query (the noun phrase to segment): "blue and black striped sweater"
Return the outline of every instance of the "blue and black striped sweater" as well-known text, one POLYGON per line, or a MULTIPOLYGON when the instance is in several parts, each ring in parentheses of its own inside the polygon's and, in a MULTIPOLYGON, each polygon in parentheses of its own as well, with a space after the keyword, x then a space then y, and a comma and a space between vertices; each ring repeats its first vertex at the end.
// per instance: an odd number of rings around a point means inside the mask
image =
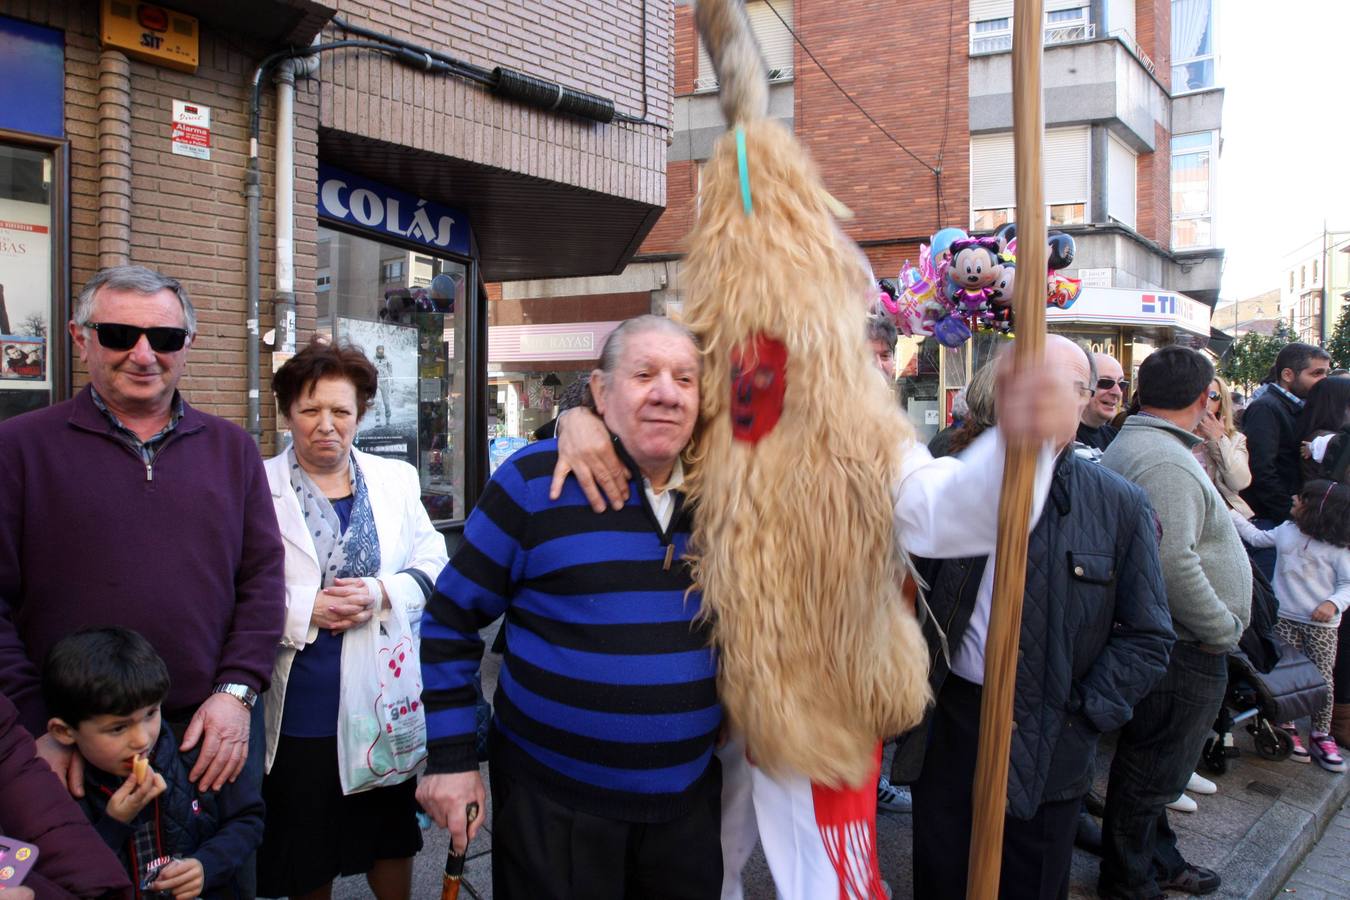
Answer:
POLYGON ((484 651, 478 630, 505 613, 506 651, 494 700, 499 758, 510 765, 511 778, 524 778, 568 806, 591 814, 632 821, 662 821, 683 814, 708 771, 721 716, 715 688, 715 663, 705 628, 693 622, 700 606, 683 556, 689 533, 689 515, 679 504, 664 533, 648 504, 640 480, 630 484, 636 499, 617 512, 593 513, 573 478, 557 502, 548 499, 557 443, 549 439, 518 452, 499 467, 466 524, 463 543, 439 578, 422 624, 423 695, 428 717, 430 773, 476 769, 473 683, 484 651))

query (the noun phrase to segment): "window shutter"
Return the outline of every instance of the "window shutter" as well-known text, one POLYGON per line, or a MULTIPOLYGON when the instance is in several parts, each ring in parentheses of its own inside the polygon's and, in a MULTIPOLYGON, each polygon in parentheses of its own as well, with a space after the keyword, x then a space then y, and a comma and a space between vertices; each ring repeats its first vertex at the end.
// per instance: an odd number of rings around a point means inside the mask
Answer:
POLYGON ((1043 146, 1045 179, 1045 202, 1049 205, 1072 203, 1089 204, 1090 158, 1090 132, 1087 126, 1066 128, 1046 129, 1043 146))
POLYGON ((970 148, 971 183, 971 209, 1005 208, 1015 206, 1014 156, 1012 134, 1008 132, 972 136, 970 148))
MULTIPOLYGON (((969 0, 970 22, 975 22, 1006 18, 1012 19, 1014 4, 1013 0, 969 0)), ((1088 0, 1044 0, 1044 12, 1083 8, 1091 6, 1088 0)))
MULTIPOLYGON (((773 0, 773 10, 762 0, 750 0, 745 7, 750 26, 759 44, 768 71, 779 73, 774 77, 788 77, 792 75, 794 56, 794 39, 791 32, 775 14, 774 9, 790 25, 794 20, 793 0, 773 0)), ((710 89, 716 87, 717 82, 714 69, 701 37, 698 41, 698 69, 696 89, 710 89)))
POLYGON ((1108 161, 1108 215, 1132 228, 1136 228, 1136 184, 1137 158, 1134 152, 1113 135, 1109 135, 1107 143, 1108 161))
MULTIPOLYGON (((1045 174, 1045 200, 1047 205, 1089 202, 1090 156, 1089 130, 1086 126, 1046 130, 1043 146, 1043 162, 1045 174)), ((972 136, 970 147, 971 185, 971 210, 1015 207, 1014 151, 1011 131, 993 134, 972 136)))
POLYGON ((751 27, 759 43, 769 71, 779 70, 783 76, 790 75, 793 69, 794 51, 794 40, 791 33, 779 19, 778 14, 789 24, 793 23, 793 0, 773 0, 773 10, 764 2, 750 2, 745 5, 751 27))
POLYGON ((1006 18, 1011 18, 1013 14, 1013 0, 970 0, 970 21, 975 22, 1006 18))

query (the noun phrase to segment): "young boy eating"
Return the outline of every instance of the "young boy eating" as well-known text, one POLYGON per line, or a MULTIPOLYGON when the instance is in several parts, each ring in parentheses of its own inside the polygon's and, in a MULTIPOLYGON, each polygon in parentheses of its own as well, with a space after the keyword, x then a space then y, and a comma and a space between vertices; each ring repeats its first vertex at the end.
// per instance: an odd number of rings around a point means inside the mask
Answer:
POLYGON ((199 792, 187 778, 193 759, 179 754, 172 730, 161 722, 160 705, 170 686, 167 668, 152 646, 140 634, 120 627, 79 631, 59 641, 48 655, 42 673, 42 694, 51 715, 47 731, 58 743, 75 748, 85 763, 85 796, 78 801, 105 842, 118 854, 140 896, 171 895, 176 900, 229 894, 236 870, 260 845, 263 832, 263 805, 260 795, 241 781, 210 793, 199 792))

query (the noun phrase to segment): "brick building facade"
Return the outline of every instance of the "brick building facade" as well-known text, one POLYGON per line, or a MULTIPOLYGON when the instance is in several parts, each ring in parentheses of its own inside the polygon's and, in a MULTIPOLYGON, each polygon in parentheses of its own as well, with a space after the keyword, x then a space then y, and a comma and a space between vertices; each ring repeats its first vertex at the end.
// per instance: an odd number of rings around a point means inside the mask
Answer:
MULTIPOLYGON (((1075 236, 1078 260, 1067 272, 1091 287, 1078 315, 1052 316, 1050 326, 1137 364, 1152 345, 1177 339, 1202 347, 1209 340, 1208 311, 1217 298, 1222 258, 1214 218, 1214 164, 1217 160, 1223 92, 1216 82, 1212 0, 1046 0, 1044 63, 1047 201, 1052 225, 1075 236), (1179 299, 1150 304, 1144 298, 1162 295, 1179 299)), ((987 233, 1012 216, 1011 0, 842 4, 828 0, 747 0, 746 8, 770 71, 770 114, 789 126, 818 163, 828 188, 854 215, 842 227, 866 252, 878 277, 894 277, 936 230, 949 225, 987 233)), ((725 126, 717 105, 715 75, 699 45, 689 1, 677 0, 675 9, 673 133, 669 152, 667 208, 624 276, 630 283, 651 282, 652 310, 679 309, 679 256, 697 208, 698 167, 725 126)), ((913 379, 905 384, 914 422, 928 432, 944 421, 951 397, 989 351, 975 343, 956 353, 939 353, 934 347, 903 341, 899 358, 913 379)), ((530 287, 504 285, 529 308, 530 287)), ((547 285, 547 289, 580 293, 577 286, 547 285)))
MULTIPOLYGON (((489 282, 621 273, 666 204, 666 150, 672 106, 673 7, 670 2, 483 0, 249 0, 228 4, 181 0, 163 8, 106 0, 0 0, 0 43, 5 86, 0 88, 0 227, 0 288, 16 321, 0 331, 46 330, 46 337, 10 335, 20 347, 43 347, 42 377, 0 381, 0 417, 65 399, 86 381, 63 330, 79 287, 102 265, 146 264, 181 278, 194 299, 200 322, 182 388, 192 403, 254 428, 266 453, 276 447, 279 424, 266 394, 271 369, 317 331, 397 351, 394 399, 405 408, 383 416, 387 433, 369 433, 421 468, 435 518, 461 520, 486 476, 490 402, 486 373, 489 318, 520 324, 521 312, 506 300, 497 312, 489 282), (384 49, 350 47, 317 52, 293 79, 291 241, 277 227, 278 94, 271 69, 260 86, 257 326, 249 309, 247 180, 251 83, 260 61, 279 50, 345 40, 375 43, 384 49), (195 31, 197 63, 182 70, 105 42, 109 17, 126 16, 148 43, 172 43, 176 29, 195 31), (209 159, 173 152, 175 101, 209 112, 209 159), (10 233, 21 234, 48 265, 5 256, 10 233), (518 90, 545 95, 534 103, 509 95, 498 66, 516 72, 518 90), (583 93, 567 98, 582 114, 549 109, 558 86, 583 93), (257 424, 250 423, 249 391, 257 386, 262 397, 257 424), (258 371, 250 378, 248 347, 259 344, 258 371)), ((619 291, 593 301, 607 315, 625 318, 635 305, 619 291)))

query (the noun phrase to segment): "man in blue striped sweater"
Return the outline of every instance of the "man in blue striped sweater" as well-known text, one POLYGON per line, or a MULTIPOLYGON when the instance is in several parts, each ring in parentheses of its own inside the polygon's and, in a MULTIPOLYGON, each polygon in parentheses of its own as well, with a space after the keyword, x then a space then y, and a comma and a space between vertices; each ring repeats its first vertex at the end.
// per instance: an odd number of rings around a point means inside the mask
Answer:
POLYGON ((712 754, 722 715, 716 696, 715 665, 704 628, 694 622, 700 606, 683 556, 690 525, 679 490, 683 475, 679 459, 697 419, 699 359, 694 339, 684 327, 662 317, 645 316, 625 322, 609 337, 591 384, 597 409, 636 476, 632 494, 643 501, 606 516, 594 516, 576 480, 568 481, 556 502, 548 497, 557 454, 555 440, 541 441, 509 458, 496 472, 465 526, 464 543, 441 575, 422 624, 422 661, 431 758, 417 798, 440 826, 449 828, 456 849, 465 848, 485 819, 466 822, 466 807, 486 800, 475 756, 474 686, 483 649, 478 630, 505 613, 506 651, 496 693, 490 755, 493 801, 493 885, 497 898, 590 897, 717 898, 722 877, 719 829, 720 773, 712 754))

